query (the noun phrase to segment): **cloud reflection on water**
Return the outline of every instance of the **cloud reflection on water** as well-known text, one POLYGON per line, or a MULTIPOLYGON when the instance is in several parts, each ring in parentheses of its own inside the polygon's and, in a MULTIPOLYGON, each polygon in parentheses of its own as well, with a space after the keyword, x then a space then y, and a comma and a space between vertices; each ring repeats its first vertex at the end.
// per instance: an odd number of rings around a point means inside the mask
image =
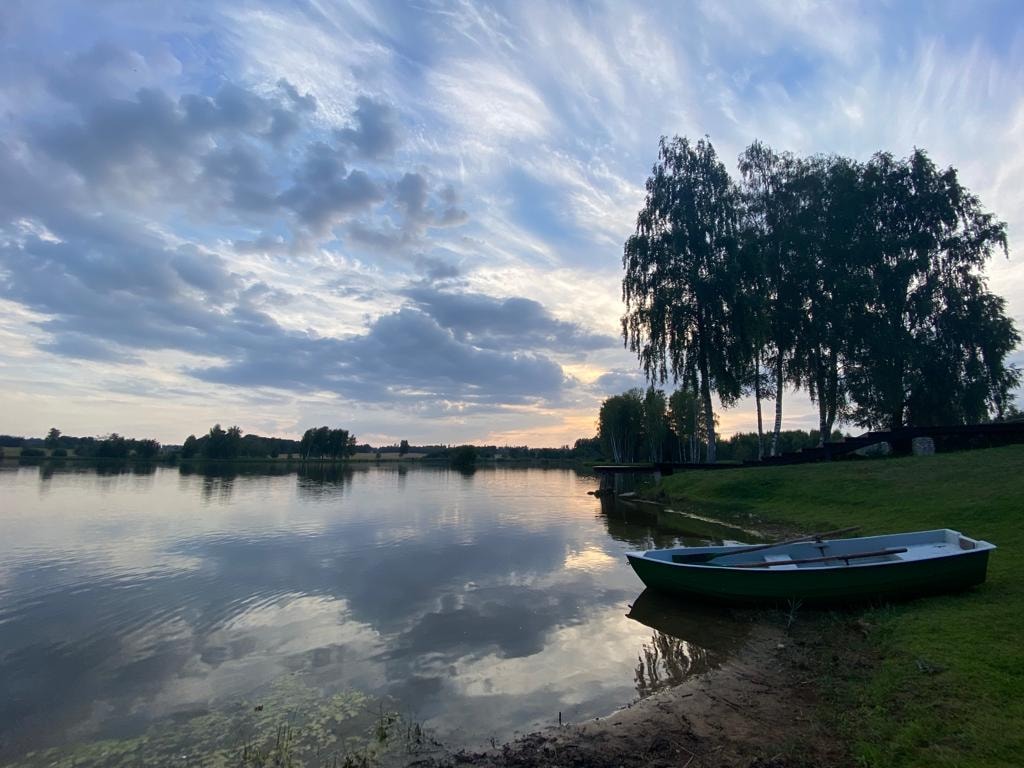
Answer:
POLYGON ((191 475, 160 467, 139 487, 130 475, 100 476, 75 469, 40 477, 33 467, 0 475, 15 512, 4 516, 4 579, 0 583, 0 679, 4 680, 0 720, 18 741, 0 742, 0 756, 7 758, 25 749, 52 745, 62 732, 70 741, 137 732, 149 721, 253 697, 286 675, 330 694, 350 687, 389 697, 439 733, 474 742, 548 722, 560 710, 568 717, 598 715, 628 702, 633 694, 634 659, 650 631, 622 615, 639 585, 621 558, 625 539, 647 535, 619 520, 630 536, 611 536, 596 500, 584 494, 594 483, 567 470, 482 471, 468 479, 446 471, 377 469, 270 475, 229 471, 191 475), (227 479, 228 494, 208 491, 227 479))

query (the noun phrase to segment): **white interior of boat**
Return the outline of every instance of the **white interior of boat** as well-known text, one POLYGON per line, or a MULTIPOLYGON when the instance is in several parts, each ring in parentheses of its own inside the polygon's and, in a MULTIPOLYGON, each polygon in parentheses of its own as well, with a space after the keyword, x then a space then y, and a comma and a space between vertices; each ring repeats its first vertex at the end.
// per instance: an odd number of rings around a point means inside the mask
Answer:
POLYGON ((967 537, 957 531, 946 529, 897 534, 840 539, 828 539, 781 545, 749 552, 739 551, 755 545, 742 545, 711 547, 687 547, 647 551, 642 555, 646 558, 671 562, 675 564, 714 567, 746 566, 755 563, 761 566, 753 570, 786 570, 866 566, 892 562, 929 559, 995 548, 993 544, 967 537), (714 559, 690 563, 673 561, 674 556, 717 555, 714 559))

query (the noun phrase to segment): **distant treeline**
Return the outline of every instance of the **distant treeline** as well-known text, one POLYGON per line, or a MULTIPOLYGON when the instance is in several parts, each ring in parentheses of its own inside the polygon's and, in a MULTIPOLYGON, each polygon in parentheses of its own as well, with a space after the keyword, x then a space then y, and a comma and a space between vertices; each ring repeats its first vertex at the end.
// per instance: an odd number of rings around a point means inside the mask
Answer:
POLYGON ((418 455, 430 454, 446 450, 445 445, 411 446, 406 439, 395 445, 375 447, 365 443, 358 445, 356 436, 345 429, 326 426, 307 428, 300 440, 245 434, 236 425, 225 430, 217 423, 202 438, 191 434, 181 446, 180 457, 186 459, 198 458, 215 459, 248 459, 292 457, 302 460, 343 460, 358 454, 374 454, 397 453, 401 456, 412 452, 418 455))
MULTIPOLYGON (((77 437, 63 434, 53 427, 45 438, 0 435, 0 447, 21 448, 21 456, 31 458, 75 456, 79 458, 163 460, 190 459, 275 459, 284 457, 341 460, 356 454, 412 454, 429 460, 448 461, 461 465, 471 465, 477 461, 627 461, 622 454, 614 454, 609 443, 600 436, 579 439, 571 446, 532 448, 526 446, 412 445, 403 440, 399 444, 376 447, 369 444, 354 444, 354 438, 346 430, 321 427, 307 430, 302 440, 243 434, 238 427, 223 428, 217 423, 201 438, 190 434, 182 446, 162 445, 154 439, 132 439, 115 433, 102 437, 77 437)), ((634 436, 634 447, 628 461, 690 460, 692 450, 699 451, 702 444, 692 447, 681 447, 673 426, 666 421, 660 452, 650 453, 651 442, 643 427, 634 436)), ((757 458, 757 433, 735 434, 719 446, 719 459, 739 461, 757 458)), ((780 451, 793 451, 817 445, 817 431, 792 430, 780 432, 780 451)), ((636 390, 618 397, 635 401, 640 391, 636 390)), ((842 435, 836 430, 831 439, 841 439, 842 435)))
MULTIPOLYGON (((468 446, 475 450, 475 459, 482 460, 562 460, 601 458, 600 452, 590 448, 591 439, 584 439, 577 440, 574 447, 566 445, 556 448, 532 448, 525 446, 514 446, 480 445, 468 446)), ((467 446, 440 446, 427 453, 425 459, 451 459, 459 449, 467 448, 467 446)))
POLYGON ((116 459, 133 457, 143 459, 154 459, 160 454, 161 446, 159 442, 153 439, 139 439, 127 438, 116 433, 101 437, 79 437, 66 435, 56 428, 51 428, 45 438, 30 438, 0 435, 0 447, 21 448, 21 456, 29 458, 49 455, 56 458, 66 457, 70 455, 87 458, 112 458, 116 459))
POLYGON ((300 442, 300 454, 303 459, 318 458, 330 458, 335 460, 347 458, 356 453, 356 437, 344 429, 323 426, 318 428, 311 428, 306 430, 300 442))
POLYGON ((444 449, 443 445, 411 446, 404 440, 395 445, 376 448, 366 444, 356 446, 355 437, 346 430, 323 427, 308 429, 301 440, 245 434, 236 425, 225 429, 216 423, 204 436, 189 435, 181 445, 162 445, 158 440, 127 438, 116 433, 97 437, 79 437, 64 434, 55 427, 50 429, 46 437, 0 435, 0 448, 21 448, 20 455, 27 458, 55 457, 98 458, 124 459, 128 458, 173 460, 178 459, 274 459, 282 457, 313 458, 344 458, 357 452, 370 453, 414 452, 420 455, 444 449))
POLYGON ((291 439, 264 437, 253 434, 244 435, 239 427, 233 426, 226 430, 216 423, 206 435, 198 438, 194 435, 188 435, 180 449, 180 457, 184 459, 202 458, 224 460, 243 458, 274 458, 299 452, 299 442, 291 439))
MULTIPOLYGON (((77 437, 63 434, 59 429, 53 427, 45 438, 4 435, 0 435, 0 448, 22 448, 21 455, 26 457, 73 456, 86 458, 203 459, 275 459, 282 458, 342 460, 357 455, 413 454, 418 458, 449 460, 459 446, 440 444, 412 445, 406 439, 392 445, 380 446, 356 442, 356 436, 345 429, 324 426, 307 429, 300 440, 245 434, 236 425, 224 429, 218 422, 203 436, 190 435, 179 445, 161 445, 157 440, 126 438, 116 433, 99 437, 77 437)), ((475 446, 476 456, 482 459, 569 459, 581 457, 601 458, 597 449, 583 452, 568 446, 557 448, 530 448, 526 446, 490 446, 475 446)), ((578 445, 588 442, 582 439, 578 445)))

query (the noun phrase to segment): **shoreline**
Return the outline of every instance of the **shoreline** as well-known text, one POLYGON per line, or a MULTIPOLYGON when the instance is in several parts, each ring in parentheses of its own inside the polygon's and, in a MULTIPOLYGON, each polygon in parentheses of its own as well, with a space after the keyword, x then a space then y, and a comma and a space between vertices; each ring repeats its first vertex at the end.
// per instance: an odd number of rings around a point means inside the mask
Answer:
POLYGON ((763 614, 753 618, 751 634, 739 652, 720 666, 653 694, 601 718, 531 732, 492 749, 450 751, 443 749, 408 755, 403 765, 433 768, 462 765, 480 768, 540 768, 550 766, 593 766, 597 768, 655 768, 673 766, 740 766, 744 768, 778 768, 808 765, 842 765, 849 762, 848 753, 821 716, 819 696, 808 669, 816 665, 814 641, 822 629, 820 617, 813 615, 800 626, 785 627, 781 614, 766 621, 763 614))
POLYGON ((862 535, 949 528, 995 543, 999 548, 989 563, 986 582, 965 590, 898 601, 881 601, 821 615, 823 637, 813 640, 820 649, 801 661, 818 676, 817 691, 823 702, 821 714, 855 764, 874 768, 928 765, 968 768, 1018 764, 1024 745, 1018 726, 1024 713, 1018 664, 1024 587, 1018 578, 1024 539, 1024 522, 1019 513, 1024 484, 1019 469, 1024 458, 1024 445, 999 447, 848 463, 844 462, 743 469, 727 473, 681 473, 665 478, 652 492, 667 505, 728 511, 727 520, 757 520, 763 525, 805 531, 859 525, 862 535), (841 617, 846 627, 828 627, 828 619, 841 617))
MULTIPOLYGON (((364 465, 398 465, 451 466, 448 458, 364 458, 330 459, 314 458, 308 459, 279 457, 275 458, 241 457, 231 459, 219 458, 170 458, 158 457, 152 458, 126 457, 120 458, 80 456, 23 456, 13 455, 0 455, 0 461, 19 462, 28 465, 35 465, 43 463, 82 462, 98 464, 139 464, 169 466, 211 464, 236 464, 345 466, 353 464, 364 465)), ((478 460, 473 468, 483 468, 509 466, 526 466, 589 469, 591 465, 580 460, 568 459, 527 459, 478 460)))

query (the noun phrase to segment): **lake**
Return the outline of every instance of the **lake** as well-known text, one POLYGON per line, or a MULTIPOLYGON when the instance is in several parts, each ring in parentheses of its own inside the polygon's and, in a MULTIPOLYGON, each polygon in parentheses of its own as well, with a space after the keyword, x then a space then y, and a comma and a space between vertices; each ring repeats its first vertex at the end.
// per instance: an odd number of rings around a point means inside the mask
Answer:
POLYGON ((150 466, 20 465, 0 462, 0 764, 51 765, 203 764, 203 754, 224 754, 288 721, 323 748, 347 748, 391 710, 450 745, 481 745, 538 727, 602 716, 653 691, 719 664, 742 643, 745 627, 707 609, 685 608, 646 593, 622 554, 631 549, 731 538, 729 529, 594 498, 597 479, 570 469, 482 468, 468 475, 445 468, 359 465, 343 468, 225 465, 208 468, 150 466))

